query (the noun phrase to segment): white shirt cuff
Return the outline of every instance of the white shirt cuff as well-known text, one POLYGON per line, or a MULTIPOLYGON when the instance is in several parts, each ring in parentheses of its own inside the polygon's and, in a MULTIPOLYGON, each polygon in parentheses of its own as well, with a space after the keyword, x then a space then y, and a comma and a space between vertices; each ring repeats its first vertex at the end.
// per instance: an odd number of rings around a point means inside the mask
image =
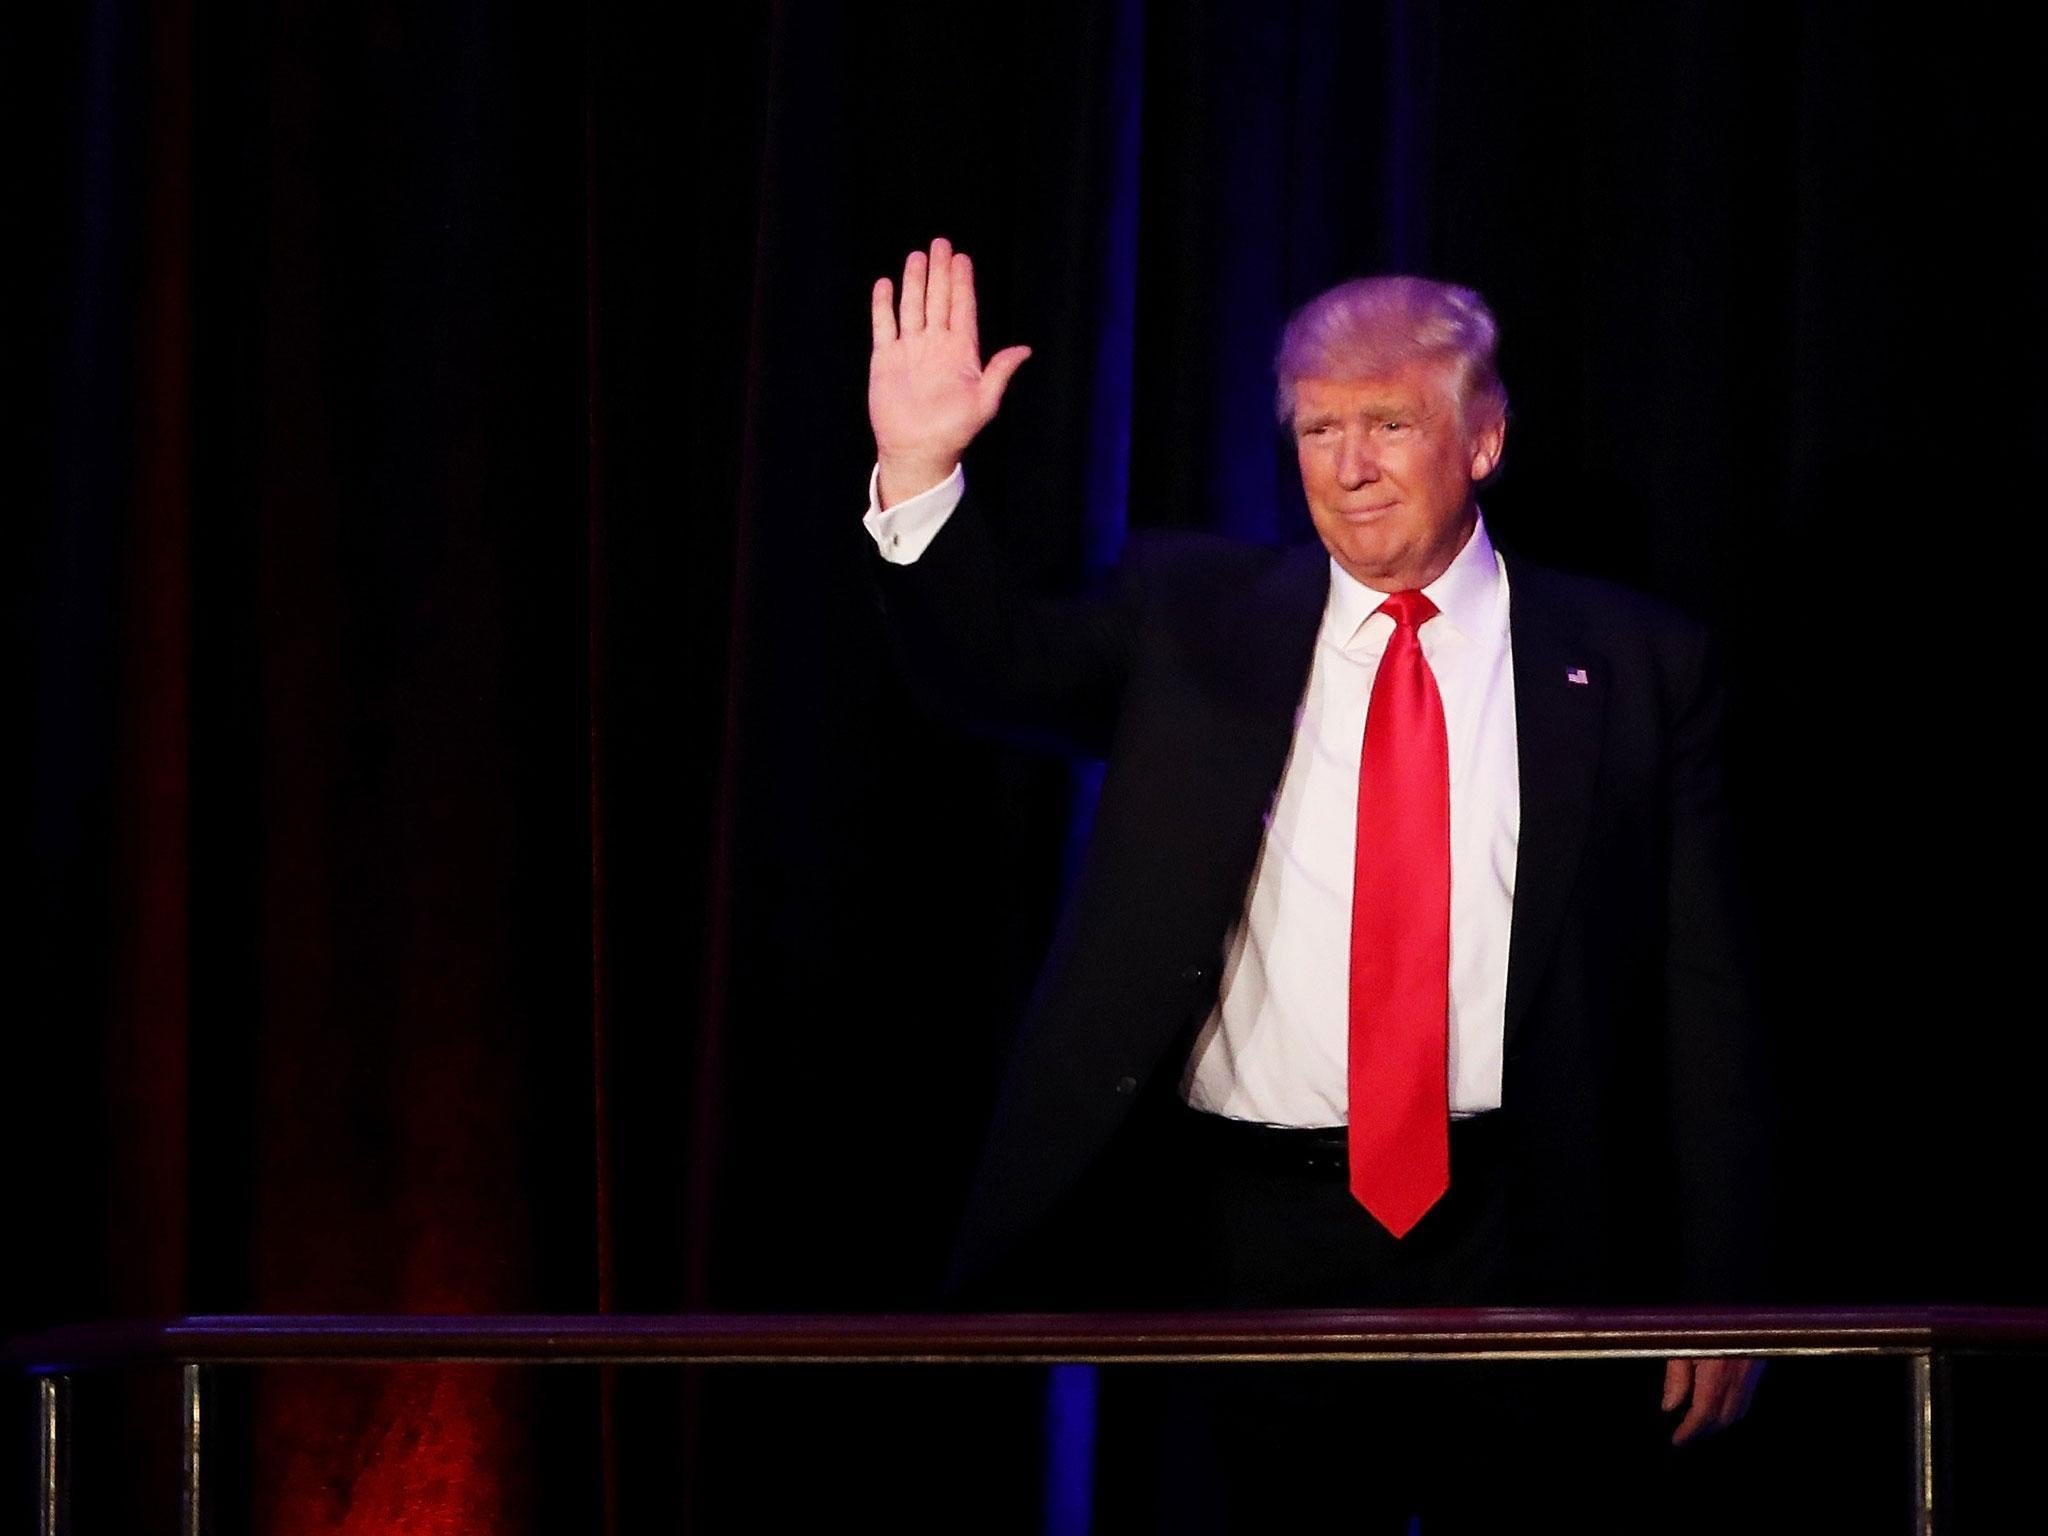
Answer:
POLYGON ((891 563, 906 565, 917 561, 943 526, 964 496, 964 467, 957 465, 946 480, 885 510, 880 507, 878 491, 879 464, 870 473, 869 506, 863 522, 876 544, 883 559, 891 563))

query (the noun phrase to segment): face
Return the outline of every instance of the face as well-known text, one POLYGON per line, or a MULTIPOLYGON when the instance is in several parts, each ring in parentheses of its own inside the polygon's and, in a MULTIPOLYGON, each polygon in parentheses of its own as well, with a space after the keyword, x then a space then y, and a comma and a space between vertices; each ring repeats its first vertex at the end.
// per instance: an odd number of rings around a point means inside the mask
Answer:
POLYGON ((1338 564, 1361 583, 1384 593, 1422 587, 1441 575, 1467 539, 1476 518, 1472 487, 1497 464, 1504 439, 1504 422, 1468 435, 1461 424, 1450 363, 1421 357, 1383 375, 1356 380, 1301 379, 1295 388, 1294 429, 1305 497, 1318 533, 1338 564))

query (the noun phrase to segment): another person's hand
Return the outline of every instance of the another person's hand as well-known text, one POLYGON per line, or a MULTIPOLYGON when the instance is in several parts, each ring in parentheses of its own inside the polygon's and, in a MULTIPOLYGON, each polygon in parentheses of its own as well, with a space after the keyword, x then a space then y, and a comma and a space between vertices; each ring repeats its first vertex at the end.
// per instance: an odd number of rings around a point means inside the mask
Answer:
POLYGON ((905 261, 899 316, 888 277, 877 279, 872 295, 873 348, 870 367, 869 408, 879 467, 878 498, 885 507, 934 486, 949 476, 971 440, 995 415, 1007 384, 1032 349, 1010 346, 982 363, 971 258, 937 237, 928 253, 914 250, 905 261))
POLYGON ((1669 1414, 1684 1405, 1686 1413, 1672 1434, 1672 1442, 1675 1446, 1734 1424, 1747 1410, 1766 1362, 1760 1359, 1737 1357, 1674 1358, 1667 1362, 1661 1408, 1669 1414))

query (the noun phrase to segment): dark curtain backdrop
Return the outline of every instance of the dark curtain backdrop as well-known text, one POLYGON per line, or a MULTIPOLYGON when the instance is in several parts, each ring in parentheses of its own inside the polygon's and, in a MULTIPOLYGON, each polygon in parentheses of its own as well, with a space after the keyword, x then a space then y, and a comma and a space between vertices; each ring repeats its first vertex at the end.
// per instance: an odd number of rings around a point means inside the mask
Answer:
MULTIPOLYGON (((1131 524, 1306 536, 1290 453, 1270 427, 1270 345, 1293 304, 1357 272, 1414 268, 1478 285, 1500 313, 1515 426, 1488 519, 1530 554, 1647 586, 1716 621, 1736 663, 1735 765, 1757 868, 1787 1111, 1785 1300, 2048 1301, 2027 1232, 2042 1054, 2032 988, 2034 545, 2043 412, 2038 67, 2016 31, 1943 12, 1823 4, 800 3, 681 7, 88 0, 9 14, 10 362, 31 387, 7 421, 12 680, 6 1153, 13 1235, 5 1324, 192 1312, 913 1308, 928 1303, 1005 1047, 1086 819, 1087 768, 960 736, 916 713, 895 675, 862 568, 867 288, 937 233, 977 256, 985 343, 1037 349, 970 462, 1024 571, 1061 582, 1108 564, 1131 524)), ((877 1373, 536 1379, 473 1368, 263 1377, 233 1410, 262 1532, 588 1529, 750 1528, 852 1508, 937 1525, 987 1483, 979 1528, 1037 1529, 1044 1396, 1034 1380, 877 1373)), ((108 1529, 168 1473, 95 1480, 108 1529)), ((155 1400, 106 1411, 145 1442, 155 1400)))

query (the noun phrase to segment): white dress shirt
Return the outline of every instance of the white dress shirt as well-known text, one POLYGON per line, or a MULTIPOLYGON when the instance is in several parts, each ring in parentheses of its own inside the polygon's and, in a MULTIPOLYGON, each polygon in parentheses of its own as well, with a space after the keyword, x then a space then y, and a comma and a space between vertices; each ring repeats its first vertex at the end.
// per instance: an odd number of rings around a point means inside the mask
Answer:
MULTIPOLYGON (((1395 626, 1377 609, 1384 596, 1353 579, 1332 559, 1329 592, 1289 752, 1240 919, 1228 936, 1218 999, 1192 1049, 1180 1092, 1196 1109, 1277 1125, 1328 1126, 1346 1121, 1350 923, 1359 764, 1372 678, 1395 626)), ((1418 632, 1442 700, 1449 749, 1451 888, 1448 1086, 1454 1116, 1499 1107, 1509 936, 1519 831, 1519 796, 1507 577, 1482 520, 1445 572, 1422 590, 1440 610, 1418 632)), ((922 554, 964 495, 964 472, 957 466, 947 481, 885 510, 878 508, 875 472, 865 524, 886 561, 909 565, 922 554)))

